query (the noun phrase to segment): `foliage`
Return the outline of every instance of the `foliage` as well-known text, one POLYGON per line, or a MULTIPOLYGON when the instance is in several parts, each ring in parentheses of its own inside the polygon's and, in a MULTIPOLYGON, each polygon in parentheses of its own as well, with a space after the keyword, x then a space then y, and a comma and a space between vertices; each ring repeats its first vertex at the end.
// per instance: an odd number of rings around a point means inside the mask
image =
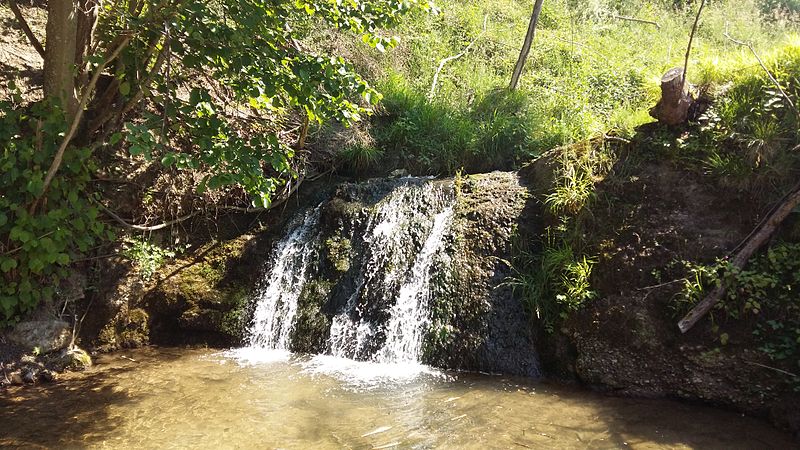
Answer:
POLYGON ((140 276, 145 280, 150 280, 155 273, 163 264, 166 259, 175 257, 175 252, 160 247, 146 240, 137 238, 130 237, 125 239, 121 254, 133 261, 140 276))
MULTIPOLYGON (((23 108, 20 97, 0 104, 0 147, 2 151, 0 183, 0 306, 2 322, 16 320, 42 300, 53 299, 60 280, 66 276, 68 266, 103 238, 111 238, 97 218, 96 198, 87 185, 93 170, 93 157, 110 153, 122 142, 132 155, 159 160, 164 166, 200 173, 198 191, 239 184, 252 196, 257 206, 268 206, 277 187, 296 174, 291 162, 295 152, 277 135, 283 117, 295 111, 312 121, 335 120, 349 124, 368 113, 381 96, 341 57, 309 51, 298 43, 312 28, 321 24, 361 35, 361 41, 381 51, 397 43, 380 32, 380 28, 397 24, 401 16, 412 9, 431 9, 426 0, 350 0, 342 3, 323 0, 234 1, 168 0, 125 0, 101 3, 88 61, 89 74, 78 73, 78 88, 89 106, 79 133, 64 152, 64 159, 45 193, 44 178, 69 127, 61 112, 51 99, 23 108)), ((129 241, 127 252, 138 261, 145 277, 168 254, 143 242, 129 241)))
POLYGON ((0 102, 0 219, 0 325, 16 320, 23 314, 30 311, 41 301, 51 301, 57 296, 59 284, 70 274, 68 268, 80 255, 93 247, 98 240, 114 237, 98 219, 98 209, 86 194, 91 165, 86 161, 91 151, 87 148, 74 148, 65 155, 62 170, 56 175, 47 192, 43 192, 44 169, 48 166, 60 143, 65 126, 63 115, 57 106, 41 102, 28 108, 21 108, 19 94, 15 94, 11 102, 0 102), (32 211, 31 206, 37 197, 44 195, 37 211, 32 211))
POLYGON ((515 274, 506 282, 514 288, 516 295, 523 299, 527 307, 548 332, 553 332, 558 322, 567 318, 571 312, 577 311, 596 296, 596 292, 591 289, 590 279, 595 260, 584 255, 576 254, 570 242, 551 234, 540 253, 533 252, 529 250, 517 250, 513 266, 515 274))
POLYGON ((795 371, 800 370, 800 297, 796 294, 800 288, 800 244, 783 242, 772 246, 764 253, 751 259, 745 270, 740 270, 723 261, 707 266, 686 263, 689 273, 682 291, 674 300, 679 312, 685 312, 707 295, 708 288, 722 284, 728 287, 726 297, 716 306, 715 310, 722 318, 715 317, 714 330, 721 335, 721 341, 727 341, 728 333, 722 332, 724 327, 723 319, 730 319, 747 324, 748 328, 760 344, 760 348, 771 360, 785 362, 795 371))
POLYGON ((203 169, 207 174, 198 187, 199 191, 237 183, 254 196, 256 205, 266 207, 282 178, 295 175, 289 161, 295 153, 270 127, 269 120, 289 110, 299 110, 312 121, 335 120, 345 122, 358 121, 381 97, 343 58, 304 51, 296 42, 314 22, 320 21, 332 27, 361 34, 364 42, 381 50, 394 45, 395 40, 377 35, 378 28, 396 24, 401 14, 416 6, 428 7, 427 2, 390 0, 335 2, 317 0, 268 2, 223 0, 218 2, 188 0, 163 8, 163 2, 147 1, 141 13, 132 15, 127 1, 108 6, 101 18, 101 27, 105 36, 112 37, 134 30, 134 38, 121 55, 116 74, 123 97, 142 95, 163 106, 163 111, 144 115, 140 120, 127 123, 125 133, 132 154, 151 158, 157 149, 163 164, 181 169, 203 169), (140 61, 149 62, 152 52, 165 51, 176 62, 160 73, 149 74, 140 61), (236 110, 248 109, 254 113, 246 133, 229 110, 231 106, 236 110), (183 143, 180 150, 167 148, 175 139, 183 143), (165 27, 168 35, 161 39, 165 27))
MULTIPOLYGON (((530 4, 504 0, 479 0, 468 2, 441 0, 442 15, 414 15, 399 27, 400 42, 397 50, 377 58, 356 52, 355 63, 376 72, 379 89, 385 94, 384 113, 373 118, 371 131, 378 145, 387 149, 387 164, 418 173, 452 173, 462 167, 468 172, 515 168, 547 150, 587 139, 614 128, 622 135, 631 135, 635 127, 652 120, 647 113, 658 97, 658 80, 667 69, 683 65, 683 52, 676 48, 674 36, 684 36, 693 22, 695 7, 681 4, 676 10, 672 2, 593 1, 558 0, 545 3, 536 39, 518 92, 509 94, 506 89, 530 15, 530 4), (441 60, 461 53, 471 43, 470 51, 442 67, 433 99, 427 99, 433 77, 441 60), (657 21, 661 27, 615 19, 616 14, 657 21)), ((760 19, 760 3, 750 0, 742 2, 714 2, 708 5, 692 54, 690 82, 706 82, 706 68, 726 66, 727 61, 737 61, 736 70, 757 75, 752 60, 742 64, 742 51, 724 37, 725 32, 752 42, 760 52, 783 40, 787 30, 783 24, 766 26, 760 19)), ((733 74, 726 72, 724 77, 713 80, 720 85, 730 81, 733 74)))

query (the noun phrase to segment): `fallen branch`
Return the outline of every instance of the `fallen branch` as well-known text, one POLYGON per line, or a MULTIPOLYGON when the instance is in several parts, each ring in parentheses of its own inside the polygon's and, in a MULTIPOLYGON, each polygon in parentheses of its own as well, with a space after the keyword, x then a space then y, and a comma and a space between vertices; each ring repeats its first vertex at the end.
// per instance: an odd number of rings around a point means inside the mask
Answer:
MULTIPOLYGON (((742 269, 752 255, 766 243, 777 230, 781 224, 800 203, 800 183, 798 183, 775 211, 769 217, 758 232, 745 244, 741 251, 734 256, 730 262, 731 267, 742 269)), ((727 291, 727 286, 721 282, 708 296, 699 303, 679 322, 678 326, 682 333, 686 333, 691 328, 720 301, 727 291)))
POLYGON ((633 17, 617 15, 610 16, 616 19, 635 22, 653 25, 658 29, 661 29, 661 25, 657 22, 633 17))
POLYGON ((800 378, 800 375, 795 374, 781 369, 751 361, 747 360, 744 360, 745 363, 756 366, 772 370, 794 378, 800 378))
POLYGON ((447 63, 458 59, 464 56, 471 48, 487 31, 487 27, 488 15, 484 16, 483 30, 480 35, 473 40, 462 52, 456 55, 448 57, 440 61, 439 65, 434 75, 431 88, 428 97, 429 101, 434 98, 439 76, 444 67, 447 63))
POLYGON ((45 54, 45 50, 41 43, 32 31, 19 8, 15 0, 8 0, 8 4, 22 30, 31 44, 44 60, 45 54))
POLYGON ((800 113, 792 100, 766 66, 763 61, 757 53, 751 43, 746 42, 735 39, 730 36, 726 30, 723 35, 730 41, 738 45, 747 47, 756 59, 761 67, 767 75, 770 80, 790 106, 799 120, 800 120, 800 113))
POLYGON ((690 37, 685 56, 685 60, 682 78, 682 88, 685 88, 687 80, 688 63, 693 41, 698 25, 700 17, 705 5, 706 1, 702 0, 695 19, 691 32, 690 37))
POLYGON ((101 209, 109 216, 124 227, 127 228, 139 231, 157 231, 168 227, 187 220, 198 215, 202 211, 196 211, 176 219, 152 226, 135 225, 127 222, 118 215, 101 203, 98 203, 101 209))

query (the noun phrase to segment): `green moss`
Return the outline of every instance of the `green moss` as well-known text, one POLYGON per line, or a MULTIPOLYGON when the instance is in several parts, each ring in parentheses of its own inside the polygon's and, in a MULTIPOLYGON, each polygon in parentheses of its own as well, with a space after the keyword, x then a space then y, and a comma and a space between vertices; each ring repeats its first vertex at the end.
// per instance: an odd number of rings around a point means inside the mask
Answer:
POLYGON ((239 289, 234 291, 227 293, 226 298, 228 304, 232 305, 231 309, 223 315, 221 327, 221 331, 235 338, 236 340, 241 341, 244 339, 246 330, 247 322, 246 308, 248 303, 249 293, 244 289, 239 289))
POLYGON ((328 336, 330 325, 330 319, 322 311, 332 288, 333 283, 323 280, 316 280, 306 283, 298 300, 298 307, 295 325, 292 337, 292 351, 311 353, 322 351, 328 336))
POLYGON ((325 241, 326 255, 329 261, 337 272, 344 273, 350 269, 352 256, 352 245, 350 240, 342 237, 336 236, 325 241))

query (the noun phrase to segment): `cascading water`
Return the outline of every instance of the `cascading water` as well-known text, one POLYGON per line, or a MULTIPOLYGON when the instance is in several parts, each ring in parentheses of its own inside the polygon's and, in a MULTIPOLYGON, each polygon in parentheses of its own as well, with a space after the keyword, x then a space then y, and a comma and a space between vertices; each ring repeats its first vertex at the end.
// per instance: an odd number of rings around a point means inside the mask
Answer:
MULTIPOLYGON (((401 180, 371 207, 363 207, 361 223, 350 231, 352 240, 358 242, 359 258, 350 275, 353 282, 345 301, 338 307, 327 305, 330 325, 324 350, 328 357, 343 361, 357 361, 387 364, 419 364, 424 337, 429 325, 429 305, 431 297, 431 276, 439 268, 448 266, 449 257, 444 250, 447 236, 452 224, 454 197, 452 185, 425 179, 406 178, 401 180)), ((307 284, 318 282, 320 261, 324 260, 320 217, 322 206, 306 214, 303 221, 278 243, 273 253, 271 270, 266 274, 265 283, 258 296, 253 324, 250 330, 250 348, 290 350, 298 314, 298 303, 307 284)))
POLYGON ((297 310, 297 301, 307 280, 310 264, 315 256, 315 248, 318 244, 317 239, 317 228, 320 212, 319 207, 306 214, 301 223, 292 230, 276 247, 272 267, 266 277, 267 282, 259 292, 252 326, 250 330, 249 343, 251 347, 275 350, 287 350, 292 326, 297 310))

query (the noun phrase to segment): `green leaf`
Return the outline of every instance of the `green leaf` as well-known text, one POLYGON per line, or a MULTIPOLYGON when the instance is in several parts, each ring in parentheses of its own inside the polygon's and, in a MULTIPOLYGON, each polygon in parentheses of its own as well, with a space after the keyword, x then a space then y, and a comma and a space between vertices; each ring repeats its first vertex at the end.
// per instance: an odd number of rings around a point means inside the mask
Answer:
POLYGON ((17 260, 12 258, 3 258, 1 259, 0 260, 0 270, 4 273, 6 273, 16 268, 18 264, 17 260))
POLYGON ((130 82, 126 81, 122 83, 121 83, 119 87, 119 91, 121 95, 126 97, 130 94, 131 90, 131 86, 130 82))

